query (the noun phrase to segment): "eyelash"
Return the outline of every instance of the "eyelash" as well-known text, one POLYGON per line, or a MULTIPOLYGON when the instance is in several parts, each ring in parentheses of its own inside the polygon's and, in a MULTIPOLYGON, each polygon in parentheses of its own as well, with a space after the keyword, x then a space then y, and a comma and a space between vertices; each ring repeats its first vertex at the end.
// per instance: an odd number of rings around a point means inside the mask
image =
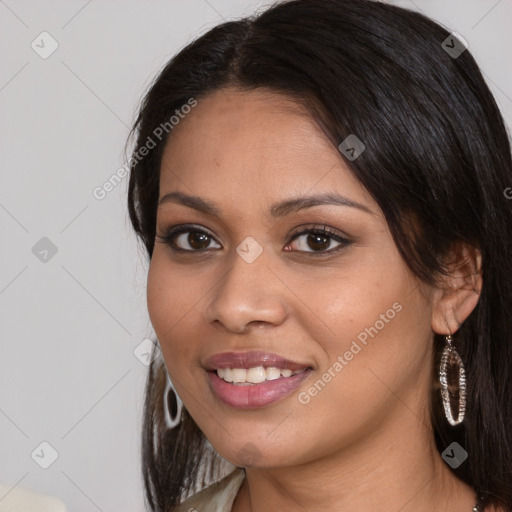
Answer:
MULTIPOLYGON (((324 225, 320 226, 317 225, 305 228, 301 227, 291 233, 291 240, 285 245, 287 246, 301 236, 305 235, 314 234, 324 236, 341 244, 333 249, 321 251, 287 251, 290 252, 296 252, 310 254, 317 256, 324 256, 336 253, 354 242, 347 238, 342 236, 336 231, 328 226, 324 225)), ((161 243, 167 244, 173 251, 183 253, 192 253, 201 254, 209 251, 212 249, 184 249, 177 247, 175 241, 176 237, 182 234, 195 232, 206 235, 217 243, 219 243, 211 233, 203 228, 193 225, 178 225, 167 228, 164 235, 156 235, 156 238, 160 239, 161 243)))

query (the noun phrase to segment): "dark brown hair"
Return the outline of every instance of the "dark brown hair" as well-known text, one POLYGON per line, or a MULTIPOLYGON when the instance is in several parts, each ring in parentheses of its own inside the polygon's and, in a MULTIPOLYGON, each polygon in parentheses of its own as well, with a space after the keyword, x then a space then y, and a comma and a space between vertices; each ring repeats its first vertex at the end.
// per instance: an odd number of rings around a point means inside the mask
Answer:
MULTIPOLYGON (((180 51, 160 72, 144 98, 132 133, 137 137, 132 157, 128 197, 129 217, 151 260, 155 239, 160 165, 167 132, 143 159, 139 152, 161 125, 192 98, 197 99, 230 85, 246 90, 265 88, 302 101, 336 146, 350 134, 355 134, 367 147, 357 159, 348 163, 353 173, 381 207, 403 260, 420 279, 432 284, 443 270, 443 258, 456 243, 468 244, 481 252, 483 285, 478 305, 453 338, 465 366, 468 385, 468 400, 465 423, 454 428, 444 419, 437 392, 432 395, 431 415, 436 442, 440 452, 455 440, 468 452, 469 458, 453 472, 485 497, 485 504, 499 505, 512 512, 512 395, 510 384, 512 373, 512 203, 503 192, 512 185, 512 166, 509 142, 503 119, 475 61, 468 50, 454 58, 441 45, 450 32, 420 14, 371 0, 296 0, 277 4, 260 15, 218 25, 180 51)), ((150 368, 146 387, 142 452, 146 498, 151 511, 168 512, 186 496, 218 476, 219 460, 184 407, 180 426, 168 431, 163 422, 162 400, 165 378, 163 362, 157 359, 150 368)), ((443 337, 434 334, 437 363, 443 337)))

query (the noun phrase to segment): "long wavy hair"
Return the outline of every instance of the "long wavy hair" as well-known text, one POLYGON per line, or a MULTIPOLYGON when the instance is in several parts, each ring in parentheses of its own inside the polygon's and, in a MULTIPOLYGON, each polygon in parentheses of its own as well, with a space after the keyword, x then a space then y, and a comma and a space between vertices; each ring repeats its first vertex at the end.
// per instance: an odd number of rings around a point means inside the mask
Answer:
MULTIPOLYGON (((443 259, 457 242, 467 244, 481 252, 483 285, 478 305, 453 338, 466 368, 468 400, 464 424, 452 428, 445 419, 440 404, 437 370, 444 337, 434 334, 434 357, 432 363, 431 419, 437 447, 441 451, 455 440, 469 453, 469 458, 453 472, 485 498, 484 505, 496 505, 512 512, 512 249, 512 202, 505 191, 512 186, 512 166, 509 138, 498 108, 469 50, 451 56, 442 45, 451 32, 421 14, 372 0, 294 0, 276 4, 258 15, 221 24, 205 33, 174 56, 153 81, 143 100, 129 140, 135 140, 131 156, 128 201, 130 220, 151 261, 154 244, 162 151, 173 130, 168 119, 193 99, 200 102, 202 97, 229 85, 245 90, 264 88, 301 101, 335 146, 353 133, 367 145, 363 154, 347 165, 382 209, 395 242, 406 264, 418 278, 433 285, 444 271, 443 259)), ((145 394, 142 446, 142 467, 147 503, 152 512, 169 512, 186 497, 219 477, 224 460, 215 452, 184 407, 179 427, 166 429, 163 414, 165 366, 158 358, 149 368, 145 394)))

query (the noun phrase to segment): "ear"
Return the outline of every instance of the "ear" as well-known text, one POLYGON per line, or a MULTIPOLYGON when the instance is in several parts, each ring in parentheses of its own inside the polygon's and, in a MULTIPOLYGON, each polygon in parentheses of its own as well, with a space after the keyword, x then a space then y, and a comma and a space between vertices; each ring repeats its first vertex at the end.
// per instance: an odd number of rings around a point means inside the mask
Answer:
POLYGON ((454 334, 460 327, 477 305, 480 295, 482 286, 481 265, 481 254, 476 248, 464 243, 457 243, 445 259, 444 264, 446 275, 441 275, 439 285, 434 290, 432 296, 432 316, 431 325, 434 332, 440 334, 454 334))

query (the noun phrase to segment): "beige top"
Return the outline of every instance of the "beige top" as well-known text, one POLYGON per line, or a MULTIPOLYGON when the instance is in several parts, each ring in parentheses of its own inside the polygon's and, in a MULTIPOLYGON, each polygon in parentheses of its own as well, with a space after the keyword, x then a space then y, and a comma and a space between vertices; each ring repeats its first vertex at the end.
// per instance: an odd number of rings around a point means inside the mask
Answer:
POLYGON ((0 512, 66 512, 67 508, 63 501, 55 497, 34 492, 22 487, 16 486, 9 486, 0 484, 0 512))
POLYGON ((244 470, 237 468, 222 479, 190 497, 178 506, 175 510, 177 512, 231 512, 234 501, 243 482, 245 477, 244 470))

